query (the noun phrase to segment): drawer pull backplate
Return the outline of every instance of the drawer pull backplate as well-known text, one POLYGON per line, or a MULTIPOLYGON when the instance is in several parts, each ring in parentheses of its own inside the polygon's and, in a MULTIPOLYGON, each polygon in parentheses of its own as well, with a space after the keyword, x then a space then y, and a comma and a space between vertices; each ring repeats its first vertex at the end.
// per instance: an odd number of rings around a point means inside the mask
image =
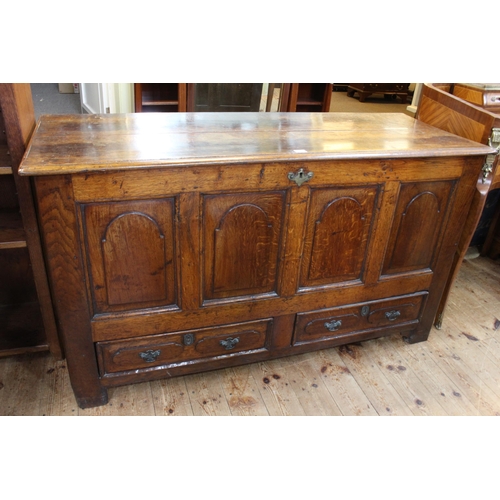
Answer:
POLYGON ((338 330, 342 324, 342 321, 340 320, 333 321, 324 323, 324 325, 328 330, 333 332, 338 330))
POLYGON ((161 351, 159 350, 146 350, 148 351, 142 352, 138 355, 146 362, 150 363, 155 361, 161 353, 161 351))
POLYGON ((234 348, 239 342, 239 337, 231 338, 233 337, 229 337, 226 339, 222 340, 219 342, 221 346, 223 346, 226 350, 230 350, 234 348))
POLYGON ((390 321, 394 321, 401 315, 400 311, 394 310, 385 313, 386 318, 390 321))

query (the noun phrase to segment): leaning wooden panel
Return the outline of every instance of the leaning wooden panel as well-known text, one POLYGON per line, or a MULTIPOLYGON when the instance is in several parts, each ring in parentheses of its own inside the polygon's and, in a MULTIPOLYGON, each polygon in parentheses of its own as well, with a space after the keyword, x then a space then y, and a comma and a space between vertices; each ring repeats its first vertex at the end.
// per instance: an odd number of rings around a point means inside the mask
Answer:
MULTIPOLYGON (((435 84, 423 84, 422 91, 416 117, 418 120, 465 138, 484 144, 488 144, 494 129, 500 128, 500 117, 449 92, 453 92, 455 85, 444 86, 435 84)), ((494 161, 486 161, 477 181, 470 210, 464 220, 460 238, 445 289, 437 312, 436 323, 437 328, 441 327, 448 297, 450 291, 472 239, 485 205, 488 192, 496 186, 497 179, 500 179, 500 173, 497 156, 494 161)), ((490 234, 487 239, 482 250, 486 252, 490 239, 490 234)))

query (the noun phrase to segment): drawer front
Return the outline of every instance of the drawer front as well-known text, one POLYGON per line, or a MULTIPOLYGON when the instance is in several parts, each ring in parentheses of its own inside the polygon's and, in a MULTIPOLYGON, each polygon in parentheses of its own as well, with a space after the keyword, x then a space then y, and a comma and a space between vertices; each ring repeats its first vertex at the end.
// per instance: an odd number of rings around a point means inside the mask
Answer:
POLYGON ((487 93, 485 97, 484 104, 486 108, 492 107, 496 108, 500 107, 500 92, 491 92, 487 93))
POLYGON ((96 346, 101 374, 111 373, 148 368, 182 362, 228 355, 235 353, 265 348, 268 335, 272 326, 272 318, 260 321, 235 324, 230 325, 136 338, 132 340, 98 342, 96 346))
POLYGON ((329 309, 298 314, 294 335, 294 344, 308 343, 318 340, 342 337, 352 333, 387 327, 399 326, 418 322, 424 301, 427 296, 427 291, 409 296, 388 299, 329 309))
POLYGON ((423 299, 422 295, 415 297, 401 299, 387 303, 380 303, 371 307, 366 319, 369 328, 378 328, 391 325, 404 323, 418 319, 423 299))

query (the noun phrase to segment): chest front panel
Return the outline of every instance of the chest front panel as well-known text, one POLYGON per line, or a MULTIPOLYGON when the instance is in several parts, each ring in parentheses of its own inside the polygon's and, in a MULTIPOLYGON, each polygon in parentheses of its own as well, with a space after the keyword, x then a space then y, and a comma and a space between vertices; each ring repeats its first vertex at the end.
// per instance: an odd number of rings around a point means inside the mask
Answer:
POLYGON ((302 258, 300 281, 300 287, 310 287, 346 281, 358 280, 362 281, 376 199, 380 186, 368 187, 336 188, 311 189, 310 201, 305 230, 304 248, 302 258))
POLYGON ((277 192, 202 195, 202 212, 201 219, 203 239, 202 245, 204 249, 203 262, 203 299, 207 300, 256 295, 267 293, 278 293, 279 253, 283 246, 282 232, 285 203, 285 191, 277 192))
POLYGON ((432 270, 434 259, 437 253, 439 238, 446 215, 455 182, 451 181, 423 182, 402 183, 395 211, 382 273, 386 275, 411 271, 432 270))
POLYGON ((157 200, 113 202, 81 205, 80 210, 83 233, 84 249, 87 259, 90 292, 95 313, 129 310, 172 305, 177 302, 176 270, 174 221, 175 207, 174 197, 157 200))
MULTIPOLYGON (((362 163, 312 163, 305 165, 305 171, 314 171, 312 178, 298 187, 287 175, 299 166, 274 164, 239 168, 251 185, 248 190, 236 189, 233 176, 226 178, 227 167, 210 167, 189 195, 182 193, 182 178, 189 178, 189 170, 176 172, 152 171, 136 176, 132 172, 75 178, 76 204, 91 307, 96 321, 104 314, 108 322, 99 324, 100 338, 106 338, 107 327, 117 332, 123 313, 135 314, 155 310, 164 316, 170 330, 188 318, 185 313, 219 307, 222 315, 231 316, 231 321, 253 320, 256 301, 272 299, 262 313, 269 317, 285 306, 305 311, 314 307, 319 296, 329 289, 333 301, 342 296, 347 304, 352 289, 353 300, 359 300, 359 287, 367 282, 374 293, 387 280, 394 281, 394 295, 415 292, 418 274, 429 275, 432 271, 456 182, 457 162, 443 163, 441 176, 448 175, 448 180, 418 181, 416 171, 406 163, 400 171, 384 161, 362 163), (358 184, 350 173, 355 168, 364 168, 371 183, 358 184), (98 192, 101 201, 91 202, 98 192), (233 303, 246 304, 235 309, 233 303)), ((163 321, 135 334, 163 333, 163 321)))

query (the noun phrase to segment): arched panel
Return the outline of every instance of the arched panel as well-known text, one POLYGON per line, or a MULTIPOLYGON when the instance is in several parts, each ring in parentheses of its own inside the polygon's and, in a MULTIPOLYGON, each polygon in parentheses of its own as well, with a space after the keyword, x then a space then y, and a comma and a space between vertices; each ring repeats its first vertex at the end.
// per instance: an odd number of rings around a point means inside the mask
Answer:
POLYGON ((373 212, 377 191, 377 187, 361 188, 324 189, 313 190, 307 222, 300 279, 300 287, 307 287, 325 285, 346 281, 362 279, 373 212))
POLYGON ((362 206, 358 201, 352 198, 339 198, 330 203, 324 211, 320 218, 315 224, 312 252, 308 276, 309 280, 330 279, 338 277, 353 278, 360 275, 363 252, 361 244, 364 228, 364 219, 362 206))
POLYGON ((206 196, 204 203, 204 235, 206 252, 204 258, 204 299, 217 299, 266 293, 276 291, 283 204, 284 197, 282 192, 276 193, 248 193, 206 196))
POLYGON ((229 292, 246 289, 265 288, 267 284, 270 246, 272 242, 272 225, 262 209, 254 205, 243 204, 232 208, 223 218, 219 227, 215 230, 214 257, 214 279, 213 288, 214 292, 224 291, 229 292))
POLYGON ((149 217, 141 213, 125 213, 112 220, 107 227, 102 242, 102 251, 108 300, 109 305, 135 303, 162 300, 166 299, 165 247, 164 236, 161 232, 158 224, 149 217))
POLYGON ((82 206, 85 246, 88 256, 89 283, 93 299, 94 313, 115 312, 175 304, 176 298, 176 279, 174 251, 174 198, 165 199, 94 203, 82 206))
POLYGON ((438 238, 449 198, 451 183, 447 182, 436 182, 434 183, 411 184, 402 186, 394 220, 393 228, 383 270, 384 274, 423 269, 431 269, 433 257, 435 253, 438 238))

